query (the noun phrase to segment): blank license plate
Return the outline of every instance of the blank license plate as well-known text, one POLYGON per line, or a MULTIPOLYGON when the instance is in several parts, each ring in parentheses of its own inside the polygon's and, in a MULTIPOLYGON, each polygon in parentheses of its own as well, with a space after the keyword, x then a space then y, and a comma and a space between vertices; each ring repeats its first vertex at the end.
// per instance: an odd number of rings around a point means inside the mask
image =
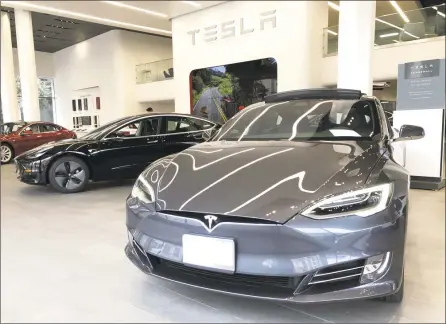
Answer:
POLYGON ((183 256, 183 262, 185 265, 189 265, 212 269, 219 270, 223 272, 235 272, 235 245, 234 240, 186 234, 182 236, 183 256))

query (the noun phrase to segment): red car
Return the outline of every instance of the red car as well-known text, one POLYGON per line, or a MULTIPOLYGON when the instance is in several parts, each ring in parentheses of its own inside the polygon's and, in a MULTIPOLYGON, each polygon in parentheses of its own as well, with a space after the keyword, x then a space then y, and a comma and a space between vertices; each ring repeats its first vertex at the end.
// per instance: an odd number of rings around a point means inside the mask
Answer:
POLYGON ((46 143, 66 139, 77 138, 76 133, 56 124, 47 122, 24 122, 20 121, 2 124, 0 127, 1 157, 1 163, 4 164, 8 163, 16 156, 26 151, 46 143))

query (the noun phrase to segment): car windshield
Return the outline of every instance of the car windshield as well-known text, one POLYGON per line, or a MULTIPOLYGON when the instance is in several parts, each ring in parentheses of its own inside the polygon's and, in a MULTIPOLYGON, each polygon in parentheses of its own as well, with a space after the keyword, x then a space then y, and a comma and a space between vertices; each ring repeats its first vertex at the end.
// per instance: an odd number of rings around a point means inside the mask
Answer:
POLYGON ((15 132, 19 130, 24 126, 27 124, 25 123, 6 123, 1 125, 0 130, 1 134, 9 134, 13 132, 15 132))
POLYGON ((90 139, 92 140, 99 139, 104 135, 105 135, 114 128, 127 122, 134 118, 135 117, 125 117, 120 119, 119 119, 108 123, 95 129, 80 137, 82 139, 90 139))
POLYGON ((287 141, 298 140, 302 141, 311 140, 327 140, 331 141, 342 140, 370 140, 380 133, 380 125, 376 106, 373 100, 294 100, 277 103, 258 103, 246 108, 228 121, 213 138, 214 141, 224 140, 229 141, 289 140, 287 141))

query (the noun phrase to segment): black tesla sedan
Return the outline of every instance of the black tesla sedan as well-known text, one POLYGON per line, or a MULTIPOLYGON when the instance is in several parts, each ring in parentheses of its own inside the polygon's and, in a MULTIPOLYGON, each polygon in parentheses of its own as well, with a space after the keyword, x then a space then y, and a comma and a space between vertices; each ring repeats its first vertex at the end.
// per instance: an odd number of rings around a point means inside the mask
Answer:
POLYGON ((140 175, 127 201, 126 222, 129 240, 125 250, 129 259, 145 273, 173 281, 210 290, 245 296, 299 302, 315 302, 379 297, 387 301, 400 302, 403 295, 404 271, 404 248, 408 215, 409 173, 392 158, 393 147, 400 141, 424 137, 423 128, 406 125, 401 127, 399 137, 395 137, 378 99, 362 95, 360 91, 315 89, 288 92, 271 95, 263 102, 246 108, 232 118, 206 142, 154 162, 140 175))
POLYGON ((66 193, 78 192, 84 190, 90 180, 96 181, 129 178, 136 178, 146 166, 153 161, 170 154, 179 152, 191 146, 203 141, 203 133, 217 129, 221 126, 206 119, 186 115, 171 113, 167 114, 152 113, 122 118, 97 128, 80 138, 48 143, 26 152, 15 158, 17 176, 23 182, 30 184, 50 185, 59 192, 66 193))

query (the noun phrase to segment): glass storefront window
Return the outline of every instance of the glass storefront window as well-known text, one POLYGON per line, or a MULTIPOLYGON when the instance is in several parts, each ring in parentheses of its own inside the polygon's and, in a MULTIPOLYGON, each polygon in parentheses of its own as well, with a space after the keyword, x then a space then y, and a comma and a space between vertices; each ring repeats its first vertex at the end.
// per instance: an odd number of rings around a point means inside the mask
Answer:
MULTIPOLYGON (((50 78, 40 78, 37 80, 38 84, 39 101, 40 115, 40 121, 54 122, 54 115, 53 113, 55 109, 54 83, 54 80, 50 78)), ((21 88, 20 77, 16 77, 18 103, 22 121, 24 119, 21 88)))

